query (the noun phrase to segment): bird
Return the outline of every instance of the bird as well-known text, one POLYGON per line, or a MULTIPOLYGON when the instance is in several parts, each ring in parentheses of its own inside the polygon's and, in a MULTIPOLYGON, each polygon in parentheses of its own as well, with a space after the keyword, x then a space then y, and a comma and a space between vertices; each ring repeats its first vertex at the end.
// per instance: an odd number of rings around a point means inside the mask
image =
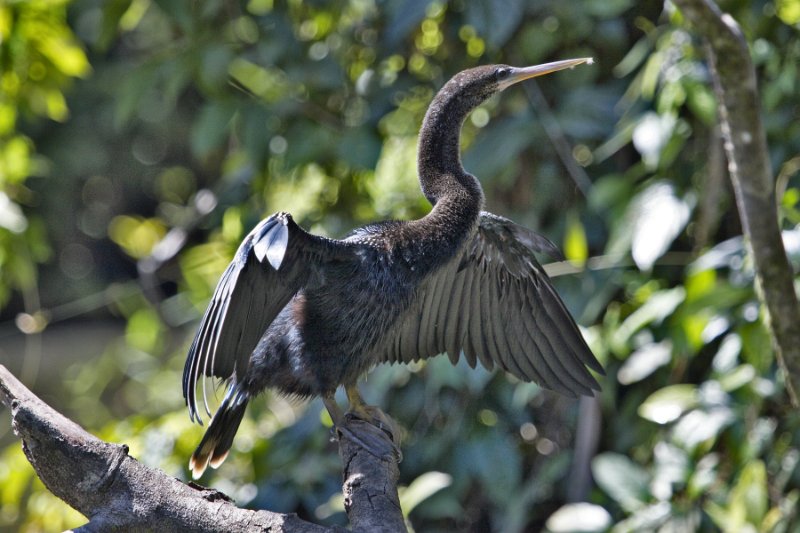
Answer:
POLYGON ((392 433, 397 431, 390 418, 361 398, 357 381, 378 363, 407 363, 446 354, 455 365, 462 355, 473 369, 479 361, 488 370, 498 367, 518 378, 572 397, 592 395, 601 388, 589 369, 603 376, 603 370, 534 253, 564 258, 552 241, 504 217, 484 211, 484 194, 478 179, 462 167, 459 145, 462 125, 469 113, 491 96, 523 80, 591 62, 591 58, 577 58, 526 67, 485 65, 458 72, 440 89, 430 104, 419 132, 417 169, 421 190, 433 207, 427 215, 418 220, 377 222, 356 229, 340 240, 306 233, 287 212, 278 212, 261 221, 244 239, 220 279, 188 351, 181 384, 191 419, 203 425, 198 395, 202 380, 202 403, 207 415, 212 416, 206 400, 206 376, 226 381, 226 391, 188 465, 195 480, 210 466, 216 469, 226 459, 248 403, 267 388, 292 398, 321 397, 336 428, 344 427, 345 416, 360 418, 392 433), (350 407, 344 415, 334 396, 339 387, 343 387, 350 407))

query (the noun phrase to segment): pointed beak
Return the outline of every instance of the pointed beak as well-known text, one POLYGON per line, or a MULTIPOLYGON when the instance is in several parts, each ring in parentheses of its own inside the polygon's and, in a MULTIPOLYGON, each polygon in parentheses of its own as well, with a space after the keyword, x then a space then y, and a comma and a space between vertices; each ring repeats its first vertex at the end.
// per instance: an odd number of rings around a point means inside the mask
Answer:
POLYGON ((528 67, 518 68, 513 68, 511 74, 504 80, 500 82, 499 89, 502 90, 521 81, 540 76, 575 66, 584 63, 589 64, 593 64, 593 57, 583 58, 571 59, 547 63, 528 67))

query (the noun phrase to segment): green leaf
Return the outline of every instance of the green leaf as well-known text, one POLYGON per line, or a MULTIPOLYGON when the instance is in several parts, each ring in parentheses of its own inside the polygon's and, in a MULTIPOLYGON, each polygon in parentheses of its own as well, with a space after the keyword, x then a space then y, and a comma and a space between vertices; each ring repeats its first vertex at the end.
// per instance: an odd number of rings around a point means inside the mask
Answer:
POLYGON ((685 485, 691 472, 688 455, 685 451, 674 445, 664 442, 658 442, 654 448, 654 463, 653 477, 650 487, 653 496, 660 501, 668 501, 672 499, 677 488, 681 488, 685 485))
POLYGON ((649 56, 652 50, 653 44, 651 40, 647 38, 640 38, 629 50, 621 61, 614 67, 613 72, 617 78, 623 78, 633 73, 649 56))
POLYGON ((775 532, 788 531, 791 524, 795 522, 796 512, 795 510, 799 508, 798 504, 800 501, 800 490, 794 489, 787 494, 778 504, 770 509, 761 525, 761 531, 775 532))
POLYGON ((546 523, 547 530, 553 533, 590 533, 606 531, 610 525, 612 520, 611 515, 601 506, 589 503, 574 503, 564 505, 549 517, 546 523))
POLYGON ((132 0, 108 0, 103 4, 102 11, 102 18, 99 35, 95 41, 95 46, 102 51, 106 51, 110 45, 113 39, 117 37, 120 20, 132 4, 132 0))
POLYGON ((730 392, 736 390, 750 383, 756 378, 757 374, 753 366, 747 364, 743 364, 730 371, 727 372, 719 377, 718 381, 723 391, 730 392))
POLYGON ((406 487, 402 487, 398 489, 400 503, 403 514, 407 517, 415 507, 437 492, 451 485, 452 481, 452 476, 441 472, 431 471, 423 474, 418 477, 406 487))
POLYGON ((633 3, 632 0, 608 0, 601 2, 587 2, 582 4, 588 13, 601 19, 611 19, 619 16, 625 11, 630 8, 633 3))
POLYGON ((519 485, 522 472, 522 463, 520 455, 513 441, 506 435, 494 428, 477 438, 472 438, 464 446, 469 470, 480 479, 491 500, 496 504, 507 502, 509 491, 515 490, 519 485))
POLYGON ((632 193, 632 189, 630 181, 625 176, 617 174, 610 174, 602 177, 593 183, 593 187, 589 190, 588 203, 591 209, 600 212, 606 212, 623 208, 628 202, 632 193))
POLYGON ((108 232, 110 239, 124 249, 127 254, 136 259, 140 259, 150 254, 155 246, 164 236, 167 230, 162 220, 155 218, 146 218, 124 215, 120 215, 113 218, 109 224, 108 232))
POLYGON ((383 144, 381 153, 376 165, 374 174, 367 184, 367 189, 376 213, 381 217, 409 218, 409 209, 419 198, 419 183, 416 177, 416 138, 408 136, 393 137, 388 138, 383 144))
POLYGON ((734 421, 734 415, 728 407, 718 407, 707 412, 702 410, 694 410, 686 414, 675 426, 673 432, 673 437, 677 443, 690 452, 703 442, 716 439, 723 429, 734 421))
POLYGON ((149 308, 142 308, 129 317, 125 334, 128 344, 144 352, 151 353, 158 347, 161 340, 163 327, 157 313, 153 310, 149 308))
POLYGON ((656 182, 642 192, 632 201, 629 213, 633 227, 631 251, 634 260, 639 269, 645 271, 651 269, 656 260, 664 254, 686 225, 691 211, 687 202, 677 197, 673 188, 670 184, 663 182, 656 182))
POLYGON ((707 126, 713 126, 716 119, 717 105, 716 99, 710 87, 703 83, 689 83, 687 86, 687 105, 698 118, 707 126))
POLYGON ((408 35, 414 28, 418 24, 425 18, 426 10, 433 0, 396 0, 386 3, 385 8, 388 14, 388 20, 386 28, 382 33, 384 42, 387 48, 393 49, 399 45, 408 35))
POLYGON ((182 2, 175 2, 164 0, 155 0, 155 2, 163 11, 181 27, 182 31, 192 34, 194 17, 192 12, 193 6, 190 4, 182 2))
POLYGON ((693 301, 702 296, 709 294, 715 287, 717 280, 716 270, 711 269, 704 270, 694 270, 690 271, 684 284, 687 292, 687 302, 693 301))
MULTIPOLYGON (((337 158, 347 162, 350 166, 356 169, 374 169, 381 152, 381 142, 371 131, 366 128, 347 128, 341 134, 336 145, 337 158)), ((415 177, 415 172, 411 174, 415 177)))
POLYGON ((709 454, 702 457, 696 464, 687 485, 687 493, 690 499, 694 500, 703 496, 717 481, 717 469, 719 462, 719 458, 717 454, 709 454))
POLYGON ((612 533, 628 533, 646 531, 656 531, 669 520, 673 513, 673 509, 669 502, 659 502, 642 508, 636 511, 628 518, 616 524, 612 529, 612 533))
POLYGON ((741 518, 730 513, 727 508, 713 501, 709 500, 704 504, 704 510, 719 529, 728 532, 739 531, 741 526, 741 518))
POLYGON ((599 487, 627 511, 632 512, 643 507, 650 498, 649 488, 650 476, 644 469, 627 457, 618 453, 608 452, 596 456, 592 462, 592 470, 593 476, 599 487))
POLYGON ((639 415, 646 419, 659 424, 666 424, 675 420, 688 410, 698 405, 699 401, 698 389, 695 385, 687 384, 677 384, 665 387, 651 394, 640 406, 638 410, 639 415))
POLYGON ((729 511, 738 517, 743 515, 745 522, 757 527, 762 523, 768 509, 767 477, 765 464, 760 460, 754 460, 747 464, 740 475, 739 479, 730 494, 729 511))
POLYGON ((644 68, 640 74, 640 87, 641 95, 644 99, 651 100, 655 93, 662 68, 666 58, 664 52, 658 50, 651 53, 645 64, 644 68))
POLYGON ((532 133, 531 122, 531 117, 529 113, 523 113, 513 118, 494 121, 489 123, 478 136, 477 141, 470 146, 463 155, 465 169, 482 180, 488 180, 501 174, 516 157, 530 142, 532 133))
POLYGON ((658 343, 649 343, 636 350, 625 361, 618 373, 618 381, 625 386, 642 380, 659 368, 669 363, 672 357, 672 343, 668 339, 658 343))
POLYGON ((774 356, 772 341, 770 336, 765 326, 761 320, 756 320, 758 321, 745 324, 740 327, 738 331, 742 341, 742 351, 741 356, 744 361, 755 367, 758 373, 765 373, 771 367, 774 356))
POLYGON ((192 151, 199 156, 203 156, 218 146, 227 137, 230 125, 230 121, 233 116, 234 110, 231 106, 216 102, 204 106, 192 127, 191 134, 191 143, 192 151))
POLYGON ((491 45, 498 48, 504 45, 511 34, 521 22, 525 4, 524 0, 476 0, 466 3, 466 14, 467 22, 476 29, 479 36, 483 38, 491 45))
POLYGON ((119 88, 115 98, 114 119, 114 124, 115 128, 120 129, 125 126, 131 121, 138 111, 145 94, 157 84, 157 78, 156 71, 151 68, 142 67, 137 69, 136 76, 132 76, 130 80, 119 88))
POLYGON ((201 67, 199 71, 199 83, 207 90, 214 91, 218 91, 224 88, 228 81, 229 77, 228 72, 230 64, 233 58, 233 53, 230 47, 226 45, 210 45, 203 50, 201 54, 201 67))
POLYGON ((650 323, 659 323, 672 314, 675 310, 685 299, 685 289, 679 286, 672 289, 656 292, 638 309, 629 315, 613 334, 611 339, 614 346, 622 351, 632 335, 650 323))
POLYGON ((328 150, 337 144, 338 134, 317 124, 303 120, 299 120, 291 125, 285 136, 287 143, 287 148, 284 157, 286 167, 299 167, 309 163, 322 161, 327 158, 328 150))
POLYGON ((588 257, 588 244, 586 235, 583 224, 581 222, 580 218, 571 212, 567 220, 567 226, 564 245, 564 252, 567 259, 579 265, 584 265, 588 257))
POLYGON ((643 115, 633 130, 632 139, 633 145, 640 154, 648 169, 653 170, 658 168, 662 153, 673 134, 677 121, 676 117, 672 114, 660 115, 654 112, 648 112, 643 115))
POLYGON ((72 77, 86 77, 91 71, 91 67, 83 50, 68 32, 58 32, 61 34, 46 34, 40 37, 41 41, 38 44, 39 50, 45 57, 51 61, 54 67, 61 71, 64 75, 72 77))
POLYGON ((689 270, 694 271, 712 269, 730 268, 734 265, 739 265, 737 270, 741 270, 743 262, 742 259, 744 255, 744 241, 742 237, 738 236, 719 243, 706 252, 689 265, 689 270))
MULTIPOLYGON (((740 336, 735 333, 729 333, 722 341, 712 363, 715 373, 725 375, 736 367, 742 347, 742 342, 740 336)), ((735 390, 726 388, 726 391, 735 390)))
MULTIPOLYGON (((22 233, 28 226, 28 221, 19 205, 11 200, 4 192, 0 190, 0 227, 15 233, 22 233)), ((1 171, 3 166, 0 166, 1 171)))
POLYGON ((800 0, 778 0, 777 5, 777 14, 781 21, 788 25, 795 25, 800 23, 800 0))

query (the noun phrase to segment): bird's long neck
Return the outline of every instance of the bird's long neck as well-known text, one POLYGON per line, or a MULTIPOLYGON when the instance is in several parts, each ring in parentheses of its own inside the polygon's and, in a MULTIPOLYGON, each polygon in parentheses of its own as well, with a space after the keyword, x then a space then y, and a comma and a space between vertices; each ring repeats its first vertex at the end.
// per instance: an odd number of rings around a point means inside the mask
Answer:
POLYGON ((435 206, 434 211, 447 207, 448 211, 454 211, 451 215, 477 218, 483 203, 483 191, 477 179, 465 171, 461 163, 460 154, 460 131, 464 120, 469 113, 479 103, 455 96, 460 86, 452 81, 444 86, 429 107, 420 132, 418 154, 418 170, 421 188, 427 199, 435 206))

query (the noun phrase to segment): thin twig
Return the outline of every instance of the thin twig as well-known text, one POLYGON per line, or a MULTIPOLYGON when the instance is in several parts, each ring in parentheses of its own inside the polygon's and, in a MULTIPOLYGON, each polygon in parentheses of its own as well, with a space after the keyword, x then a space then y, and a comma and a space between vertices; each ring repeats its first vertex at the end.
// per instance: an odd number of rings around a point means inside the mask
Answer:
POLYGON ((592 182, 584 169, 578 164, 573 156, 571 145, 542 92, 535 80, 531 80, 523 85, 526 94, 539 118, 545 132, 552 144, 559 158, 573 181, 584 197, 587 196, 592 186, 592 182))

